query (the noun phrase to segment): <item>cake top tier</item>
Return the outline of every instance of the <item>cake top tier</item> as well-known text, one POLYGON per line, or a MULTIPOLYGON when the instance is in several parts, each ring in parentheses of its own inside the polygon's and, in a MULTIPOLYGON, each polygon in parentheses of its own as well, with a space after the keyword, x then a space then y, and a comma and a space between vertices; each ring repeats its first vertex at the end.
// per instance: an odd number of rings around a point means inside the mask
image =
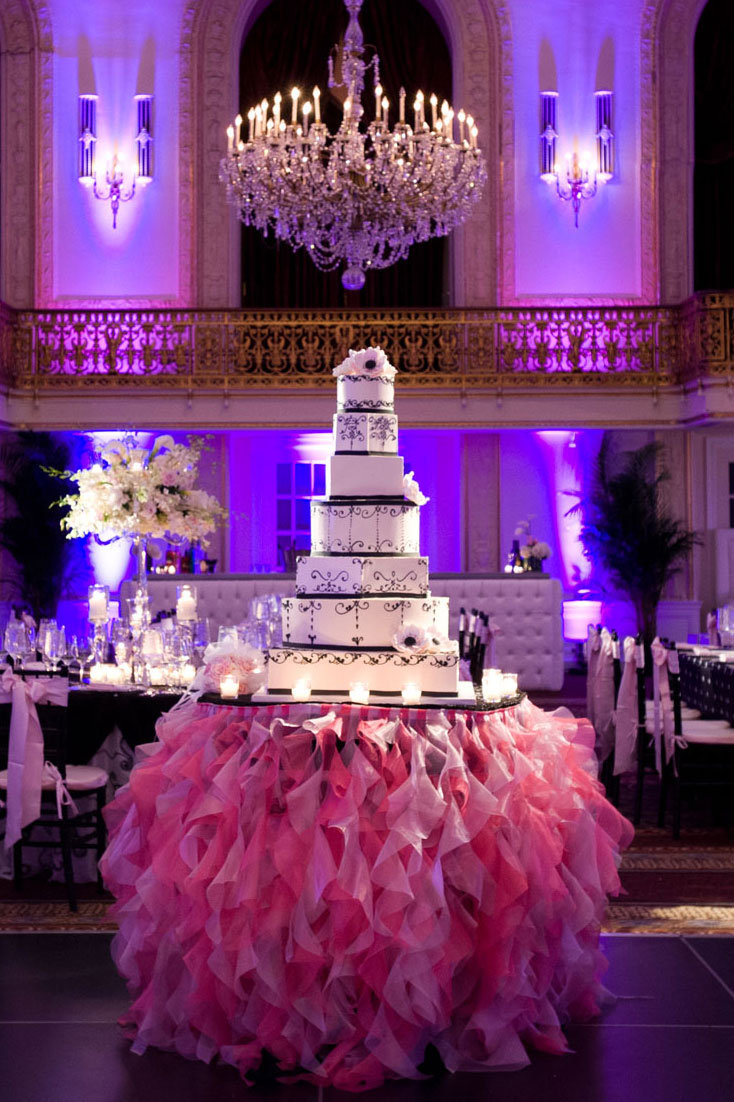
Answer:
POLYGON ((388 360, 383 350, 379 346, 356 351, 350 349, 348 356, 343 362, 333 369, 333 374, 338 377, 380 377, 387 380, 394 380, 397 370, 388 360))

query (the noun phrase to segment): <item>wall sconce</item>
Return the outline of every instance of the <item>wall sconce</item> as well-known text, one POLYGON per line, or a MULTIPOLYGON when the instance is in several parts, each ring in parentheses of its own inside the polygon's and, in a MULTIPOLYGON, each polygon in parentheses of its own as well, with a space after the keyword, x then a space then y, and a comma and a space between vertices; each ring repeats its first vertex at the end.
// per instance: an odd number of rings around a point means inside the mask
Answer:
POLYGON ((97 140, 96 131, 96 95, 86 94, 79 96, 79 156, 78 177, 80 181, 86 185, 91 185, 95 175, 95 149, 97 140))
POLYGON ((134 197, 137 185, 147 185, 152 179, 152 95, 136 95, 137 113, 137 132, 135 140, 137 149, 137 167, 129 184, 125 187, 125 176, 122 157, 115 153, 105 170, 104 184, 98 181, 96 167, 96 95, 79 95, 79 181, 91 188, 95 198, 110 202, 114 229, 116 229, 118 212, 121 203, 130 201, 134 197))
POLYGON ((614 140, 612 128, 612 91, 607 91, 595 91, 596 109, 597 170, 598 178, 604 182, 612 178, 614 171, 614 140))
POLYGON ((540 140, 540 178, 548 182, 555 182, 555 167, 557 128, 556 114, 558 93, 553 91, 540 92, 541 103, 540 120, 541 127, 540 140))
POLYGON ((570 201, 574 215, 574 224, 577 229, 582 200, 593 198, 597 192, 598 183, 604 183, 612 178, 614 170, 614 143, 612 127, 612 91, 599 91, 595 93, 596 113, 596 142, 597 166, 593 174, 587 159, 580 160, 577 152, 567 155, 565 171, 561 176, 556 163, 557 121, 557 102, 558 96, 556 92, 541 92, 540 178, 549 183, 555 183, 558 197, 565 201, 570 201))

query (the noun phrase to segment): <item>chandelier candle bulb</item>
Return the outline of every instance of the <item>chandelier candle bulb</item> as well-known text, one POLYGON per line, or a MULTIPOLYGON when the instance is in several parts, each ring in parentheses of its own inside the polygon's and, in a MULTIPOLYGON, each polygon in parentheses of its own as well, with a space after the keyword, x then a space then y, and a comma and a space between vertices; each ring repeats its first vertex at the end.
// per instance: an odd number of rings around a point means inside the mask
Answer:
POLYGON ((318 86, 315 86, 313 90, 314 110, 314 123, 321 123, 320 108, 320 90, 318 86))
MULTIPOLYGON (((255 117, 255 111, 252 107, 248 112, 249 128, 248 139, 249 143, 253 141, 253 125, 255 117)), ((238 147, 241 148, 241 144, 238 139, 238 147)))
POLYGON ((366 705, 369 701, 369 688, 364 682, 353 682, 350 687, 349 694, 351 701, 356 704, 366 705))
POLYGON ((308 133, 308 123, 309 117, 312 107, 311 103, 307 101, 303 106, 302 113, 303 111, 303 133, 306 137, 308 133))
POLYGON ((220 696, 224 699, 229 699, 233 700, 237 698, 239 694, 239 681, 237 677, 231 674, 226 674, 220 680, 220 696))
POLYGON ((231 155, 234 149, 234 127, 230 125, 227 129, 228 151, 231 155))
POLYGON ((403 687, 401 692, 402 702, 407 707, 419 705, 421 698, 421 689, 419 685, 415 683, 406 683, 403 687))
POLYGON ((430 99, 432 115, 432 126, 434 130, 436 129, 437 119, 437 97, 435 93, 431 95, 430 99))
POLYGON ((381 119, 381 102, 383 89, 379 83, 376 83, 374 88, 375 100, 375 121, 379 123, 381 119))
POLYGON ((267 124, 268 113, 268 109, 269 105, 267 99, 263 99, 261 104, 262 116, 262 121, 263 129, 265 129, 267 124))
MULTIPOLYGON (((274 121, 275 129, 279 128, 280 120, 280 113, 281 95, 279 92, 274 95, 274 105, 273 107, 274 121)), ((316 113, 318 119, 318 107, 316 113)))
POLYGON ((299 89, 294 87, 291 92, 292 102, 292 117, 291 122, 294 127, 297 123, 297 117, 298 101, 300 94, 299 89))
POLYGON ((386 129, 390 128, 389 127, 388 115, 389 107, 389 101, 386 97, 382 97, 382 108, 383 114, 382 121, 386 129))
POLYGON ((399 120, 401 124, 405 124, 405 105, 406 93, 405 88, 401 87, 399 93, 399 120))
POLYGON ((309 700, 311 696, 311 681, 306 678, 302 678, 295 681, 292 688, 291 695, 295 701, 304 702, 309 700))
POLYGON ((236 140, 239 145, 241 138, 242 115, 238 114, 235 119, 236 135, 236 140))
POLYGON ((459 131, 459 135, 460 143, 464 143, 464 125, 466 116, 464 110, 460 109, 458 113, 459 131))

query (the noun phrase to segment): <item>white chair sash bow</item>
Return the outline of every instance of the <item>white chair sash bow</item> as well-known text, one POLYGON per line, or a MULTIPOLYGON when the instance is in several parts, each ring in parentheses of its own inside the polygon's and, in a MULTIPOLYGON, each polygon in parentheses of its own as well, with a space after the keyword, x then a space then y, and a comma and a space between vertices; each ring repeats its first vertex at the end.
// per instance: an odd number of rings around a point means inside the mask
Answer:
POLYGON ((12 703, 9 740, 5 848, 9 849, 19 840, 23 828, 40 817, 41 795, 44 772, 44 741, 36 707, 38 703, 68 706, 68 682, 61 678, 33 678, 27 681, 7 669, 0 678, 0 703, 12 703))
POLYGON ((604 762, 614 749, 614 695, 613 644, 611 633, 605 628, 596 633, 592 641, 589 665, 587 696, 591 706, 590 718, 596 732, 596 744, 597 756, 600 763, 604 762))
POLYGON ((665 763, 669 761, 673 754, 675 735, 673 709, 668 673, 668 651, 656 636, 651 647, 653 663, 653 689, 654 699, 653 736, 655 749, 656 769, 662 774, 663 760, 663 752, 665 763))
POLYGON ((614 775, 620 774, 634 770, 637 759, 637 733, 638 715, 636 661, 636 644, 634 636, 627 636, 624 640, 623 647, 624 663, 614 716, 615 730, 614 775))

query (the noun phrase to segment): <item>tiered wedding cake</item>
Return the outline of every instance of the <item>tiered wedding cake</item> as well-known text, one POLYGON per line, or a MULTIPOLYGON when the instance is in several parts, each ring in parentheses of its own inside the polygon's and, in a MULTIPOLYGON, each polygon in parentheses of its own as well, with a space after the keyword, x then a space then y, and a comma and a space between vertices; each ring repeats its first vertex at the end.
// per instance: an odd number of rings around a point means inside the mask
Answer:
POLYGON ((297 558, 296 596, 282 601, 283 646, 270 649, 268 664, 268 692, 289 694, 297 680, 309 679, 313 694, 348 696, 351 686, 359 682, 375 695, 399 695, 407 685, 418 687, 422 695, 444 697, 457 695, 459 663, 457 644, 448 640, 448 598, 431 596, 428 586, 428 562, 419 549, 419 510, 426 501, 412 475, 404 475, 403 458, 397 454, 397 418, 394 412, 394 368, 379 347, 351 353, 334 372, 337 377, 337 412, 334 417, 334 454, 328 459, 326 497, 311 501, 311 554, 297 558))

